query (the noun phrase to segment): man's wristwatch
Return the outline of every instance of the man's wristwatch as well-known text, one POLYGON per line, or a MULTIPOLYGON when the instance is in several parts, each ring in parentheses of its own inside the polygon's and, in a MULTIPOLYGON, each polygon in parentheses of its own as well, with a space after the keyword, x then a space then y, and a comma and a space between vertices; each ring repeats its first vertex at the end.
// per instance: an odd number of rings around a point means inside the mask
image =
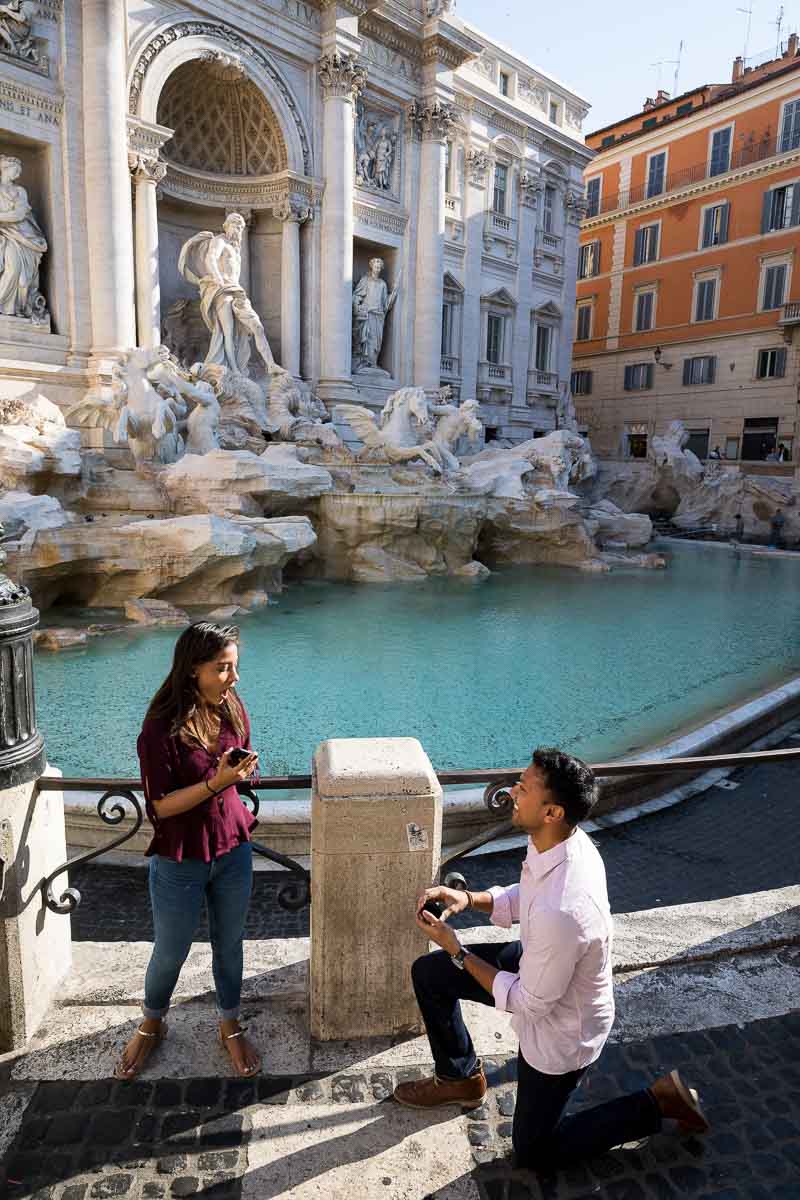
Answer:
POLYGON ((469 951, 463 947, 460 947, 459 951, 455 954, 450 956, 452 963, 461 970, 465 970, 465 959, 469 951))

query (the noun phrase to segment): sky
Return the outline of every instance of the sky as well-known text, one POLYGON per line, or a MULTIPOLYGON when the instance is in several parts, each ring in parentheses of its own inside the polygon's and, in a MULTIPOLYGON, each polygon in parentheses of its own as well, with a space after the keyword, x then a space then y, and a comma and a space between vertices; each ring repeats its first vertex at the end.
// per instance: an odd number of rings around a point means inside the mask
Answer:
POLYGON ((773 57, 777 39, 776 19, 781 6, 784 10, 781 38, 800 29, 800 0, 787 0, 782 7, 777 0, 662 0, 654 9, 638 0, 618 0, 612 7, 601 0, 562 0, 562 4, 529 0, 456 0, 456 14, 584 96, 593 106, 584 128, 587 133, 640 110, 646 97, 654 96, 659 86, 672 93, 676 61, 681 40, 685 41, 678 84, 678 94, 704 83, 730 81, 733 59, 744 52, 748 16, 736 10, 753 5, 748 56, 773 57))

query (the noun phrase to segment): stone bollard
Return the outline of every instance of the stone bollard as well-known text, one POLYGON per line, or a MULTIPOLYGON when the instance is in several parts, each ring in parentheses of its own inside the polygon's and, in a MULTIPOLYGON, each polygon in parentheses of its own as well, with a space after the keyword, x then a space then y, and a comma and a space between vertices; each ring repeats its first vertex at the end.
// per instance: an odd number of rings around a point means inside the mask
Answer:
POLYGON ((321 743, 314 756, 311 838, 312 901, 311 912, 311 1037, 322 1041, 419 1031, 422 1025, 409 974, 413 960, 427 950, 427 942, 414 925, 415 898, 434 880, 441 860, 442 791, 428 758, 416 738, 385 739, 336 739, 321 743))
MULTIPOLYGON (((0 1052, 21 1048, 37 1028, 71 962, 71 935, 69 919, 49 911, 44 904, 41 882, 66 860, 63 800, 60 792, 39 793, 37 781, 45 766, 44 742, 36 726, 33 677, 32 636, 39 619, 26 590, 12 583, 0 571, 0 1052)), ((4 557, 0 550, 0 567, 4 557)))

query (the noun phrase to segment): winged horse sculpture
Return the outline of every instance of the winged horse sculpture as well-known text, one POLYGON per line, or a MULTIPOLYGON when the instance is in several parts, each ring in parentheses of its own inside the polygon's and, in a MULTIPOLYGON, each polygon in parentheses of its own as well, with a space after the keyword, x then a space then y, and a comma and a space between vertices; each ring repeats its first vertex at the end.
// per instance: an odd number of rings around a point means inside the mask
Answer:
POLYGON ((406 387, 400 389, 389 397, 378 421, 370 410, 362 406, 346 404, 336 405, 336 414, 346 420, 366 447, 362 454, 378 451, 391 463, 409 462, 419 459, 438 474, 442 474, 446 466, 440 447, 432 439, 420 442, 420 432, 428 434, 430 427, 430 415, 425 391, 421 388, 406 387))

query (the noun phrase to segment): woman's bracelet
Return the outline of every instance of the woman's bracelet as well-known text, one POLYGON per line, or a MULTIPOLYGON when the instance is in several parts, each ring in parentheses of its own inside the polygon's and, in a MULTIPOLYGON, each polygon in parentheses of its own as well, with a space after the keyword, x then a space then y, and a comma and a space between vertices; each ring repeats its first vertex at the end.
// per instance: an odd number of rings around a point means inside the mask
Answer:
POLYGON ((208 791, 211 796, 216 795, 215 790, 210 784, 207 778, 203 780, 208 791))
POLYGON ((474 906, 473 898, 472 893, 468 890, 466 890, 466 893, 468 900, 467 908, 473 908, 474 906))

